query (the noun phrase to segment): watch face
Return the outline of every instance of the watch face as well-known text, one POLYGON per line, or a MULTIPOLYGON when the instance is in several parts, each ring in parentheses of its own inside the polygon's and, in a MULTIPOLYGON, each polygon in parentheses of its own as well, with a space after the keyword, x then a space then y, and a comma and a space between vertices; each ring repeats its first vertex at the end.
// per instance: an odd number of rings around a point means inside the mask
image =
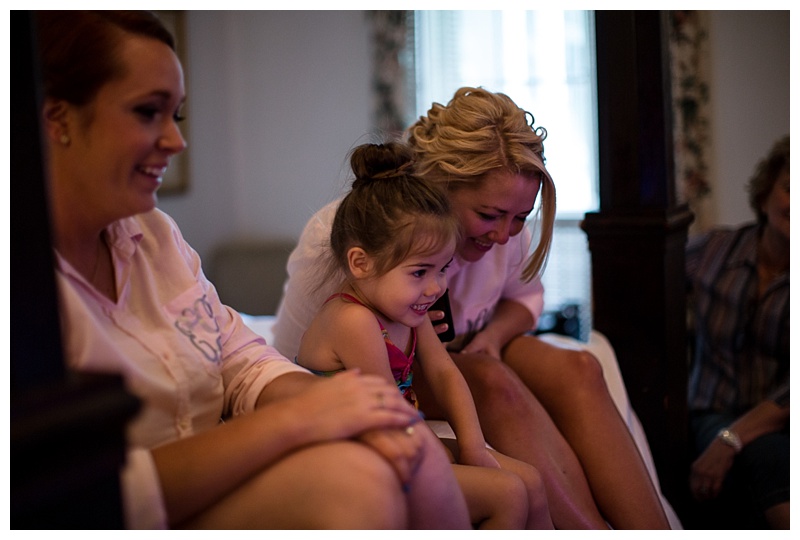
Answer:
POLYGON ((737 452, 741 449, 742 445, 741 441, 738 436, 733 432, 727 429, 724 429, 719 432, 718 437, 726 444, 734 448, 737 452))

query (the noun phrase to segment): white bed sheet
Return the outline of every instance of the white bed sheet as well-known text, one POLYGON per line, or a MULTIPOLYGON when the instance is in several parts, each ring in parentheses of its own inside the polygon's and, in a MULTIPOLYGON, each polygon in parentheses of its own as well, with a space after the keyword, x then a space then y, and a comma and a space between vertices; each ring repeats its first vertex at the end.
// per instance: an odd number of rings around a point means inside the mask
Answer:
MULTIPOLYGON (((604 376, 613 400, 630 431, 653 481, 660 495, 665 512, 673 529, 683 529, 680 520, 668 501, 661 493, 660 486, 652 456, 642 425, 632 408, 628 397, 614 351, 607 339, 600 333, 593 330, 586 344, 568 337, 555 334, 546 334, 539 337, 552 343, 565 347, 588 350, 597 357, 603 369, 604 376)), ((253 316, 242 314, 245 323, 269 343, 273 342, 272 326, 275 317, 269 316, 253 316)), ((455 438, 454 433, 446 421, 426 421, 438 436, 444 438, 455 438)))

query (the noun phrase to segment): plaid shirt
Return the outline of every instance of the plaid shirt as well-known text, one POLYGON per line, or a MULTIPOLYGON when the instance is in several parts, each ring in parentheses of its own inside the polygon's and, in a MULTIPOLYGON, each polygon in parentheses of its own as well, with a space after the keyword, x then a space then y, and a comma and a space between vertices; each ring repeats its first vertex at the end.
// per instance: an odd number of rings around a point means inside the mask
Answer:
POLYGON ((774 279, 762 296, 758 298, 758 277, 756 259, 759 230, 756 225, 748 225, 734 230, 718 230, 690 239, 686 258, 688 283, 690 287, 696 338, 688 389, 689 409, 693 411, 707 411, 726 412, 740 415, 766 399, 771 399, 783 406, 789 402, 789 272, 774 279))

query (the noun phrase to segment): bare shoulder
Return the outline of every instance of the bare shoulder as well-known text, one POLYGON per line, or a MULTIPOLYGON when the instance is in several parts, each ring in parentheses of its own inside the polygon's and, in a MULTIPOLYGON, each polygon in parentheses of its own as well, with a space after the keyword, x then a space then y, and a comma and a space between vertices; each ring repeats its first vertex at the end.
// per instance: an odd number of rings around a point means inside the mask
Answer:
POLYGON ((320 314, 319 325, 324 325, 327 340, 332 352, 346 369, 360 368, 363 373, 372 373, 384 375, 388 380, 392 380, 389 366, 388 355, 380 324, 374 313, 368 308, 362 305, 344 300, 336 300, 328 303, 320 314))
POLYGON ((332 344, 349 344, 355 339, 360 340, 368 336, 376 336, 382 341, 380 326, 375 314, 367 307, 347 300, 335 299, 325 305, 319 314, 319 322, 325 329, 332 344))
POLYGON ((347 352, 360 349, 367 350, 372 347, 372 335, 382 343, 379 325, 375 316, 367 307, 351 302, 333 298, 323 306, 314 318, 302 338, 298 354, 298 363, 310 369, 325 371, 349 367, 346 362, 347 352))
POLYGON ((363 305, 344 298, 335 298, 330 301, 324 306, 322 312, 333 318, 342 319, 344 323, 350 324, 355 323, 359 323, 363 324, 369 322, 376 321, 376 316, 369 308, 363 305))
POLYGON ((344 367, 335 354, 337 338, 344 330, 343 325, 344 320, 341 315, 338 302, 330 301, 322 306, 312 320, 309 326, 303 334, 298 351, 297 362, 305 368, 320 371, 333 371, 344 367))

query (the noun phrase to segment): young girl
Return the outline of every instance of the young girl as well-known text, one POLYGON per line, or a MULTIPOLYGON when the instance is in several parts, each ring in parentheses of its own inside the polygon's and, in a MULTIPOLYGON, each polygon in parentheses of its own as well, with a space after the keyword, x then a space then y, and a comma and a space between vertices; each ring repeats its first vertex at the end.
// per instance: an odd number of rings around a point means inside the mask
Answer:
MULTIPOLYGON (((488 443, 503 454, 535 466, 544 480, 551 516, 558 529, 660 529, 670 527, 655 483, 607 387, 599 360, 583 348, 555 346, 529 333, 535 328, 544 306, 544 290, 539 278, 551 244, 555 210, 555 184, 544 164, 544 130, 534 124, 533 117, 504 94, 468 87, 459 89, 447 105, 436 104, 406 131, 407 143, 414 155, 414 176, 445 192, 455 214, 459 217, 461 236, 448 276, 455 339, 447 344, 450 356, 468 384, 488 443), (526 223, 531 221, 540 229, 537 236, 526 223)), ((333 201, 312 215, 287 263, 288 276, 273 329, 275 347, 288 358, 296 358, 301 338, 320 306, 345 276, 314 289, 320 265, 330 250, 328 243, 337 201, 333 201)), ((427 388, 425 372, 414 381, 420 408, 429 419, 440 419, 443 412, 427 388)), ((441 310, 429 310, 436 329, 440 326, 441 310)))
POLYGON ((458 439, 451 449, 456 476, 464 491, 473 523, 480 528, 553 528, 541 478, 533 467, 487 449, 468 387, 437 335, 426 312, 446 289, 446 271, 455 253, 460 222, 451 211, 446 195, 411 174, 410 152, 403 144, 361 145, 351 155, 351 165, 356 177, 351 190, 338 207, 331 232, 328 268, 320 284, 343 271, 347 277, 337 293, 328 298, 302 338, 296 362, 322 376, 357 367, 362 373, 377 374, 395 383, 408 401, 414 404, 413 371, 423 372, 458 439))

